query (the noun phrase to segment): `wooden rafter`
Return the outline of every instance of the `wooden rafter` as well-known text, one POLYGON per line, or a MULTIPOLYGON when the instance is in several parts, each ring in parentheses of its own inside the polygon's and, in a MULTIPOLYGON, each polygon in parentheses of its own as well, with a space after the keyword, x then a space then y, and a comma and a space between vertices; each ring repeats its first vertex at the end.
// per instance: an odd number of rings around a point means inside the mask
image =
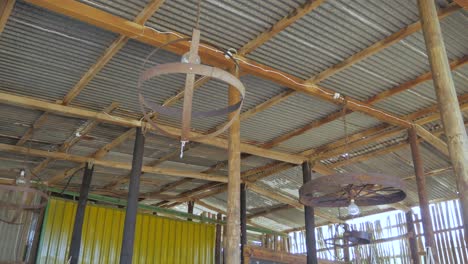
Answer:
POLYGON ((14 7, 16 0, 5 0, 0 2, 0 34, 2 33, 6 24, 8 20, 14 7))
MULTIPOLYGON (((49 158, 60 160, 65 160, 74 162, 79 163, 84 163, 89 162, 99 166, 121 169, 126 170, 131 170, 131 164, 127 163, 117 162, 99 159, 94 159, 89 157, 85 157, 81 156, 58 152, 52 152, 41 150, 5 144, 0 144, 0 151, 27 155, 40 157, 49 158)), ((143 172, 173 176, 194 178, 211 181, 222 182, 227 182, 227 178, 222 175, 214 175, 174 169, 161 168, 157 168, 148 166, 143 166, 143 172)))
MULTIPOLYGON (((131 118, 115 116, 85 109, 51 103, 44 101, 0 92, 0 103, 45 111, 62 115, 94 120, 98 120, 100 122, 135 128, 144 126, 148 129, 154 129, 149 125, 148 125, 143 121, 131 118)), ((305 157, 299 155, 289 154, 277 151, 269 150, 244 143, 241 143, 241 150, 242 152, 275 160, 284 161, 289 163, 300 164, 304 161, 305 157)), ((217 138, 201 139, 195 141, 220 148, 226 149, 228 145, 226 139, 215 137, 217 138)), ((160 127, 174 134, 180 133, 180 129, 164 125, 160 125, 160 127)), ((192 132, 192 137, 194 138, 201 135, 200 133, 192 132)))
MULTIPOLYGON (((310 130, 334 121, 338 119, 343 117, 342 110, 331 114, 319 120, 314 121, 306 126, 296 129, 280 136, 262 145, 262 147, 268 148, 276 146, 294 137, 301 135, 310 130)), ((432 80, 432 73, 429 71, 414 79, 397 86, 385 91, 378 94, 365 101, 368 104, 372 105, 377 103, 389 97, 413 88, 422 83, 427 81, 432 80)), ((455 60, 450 63, 451 69, 455 70, 467 64, 468 64, 468 55, 463 57, 455 60)), ((349 109, 346 114, 353 113, 349 109)))
MULTIPOLYGON (((131 37, 135 37, 140 41, 155 46, 159 46, 180 37, 173 34, 162 34, 144 26, 121 18, 79 2, 71 0, 28 0, 28 2, 91 24, 107 30, 131 37)), ((342 103, 334 98, 335 92, 331 90, 311 84, 306 84, 304 80, 253 61, 241 56, 237 56, 238 59, 244 72, 266 79, 268 79, 297 91, 311 95, 336 104, 342 103)), ((408 128, 411 124, 397 116, 382 111, 362 102, 350 98, 347 100, 349 109, 359 111, 391 124, 408 128)), ((224 68, 233 66, 233 62, 225 58, 225 56, 214 48, 207 45, 200 46, 199 53, 205 63, 224 68)), ((189 50, 189 43, 183 42, 179 42, 172 45, 168 45, 163 48, 177 54, 182 54, 189 50)), ((184 34, 175 33, 185 38, 184 34)))
POLYGON ((299 7, 295 9, 268 29, 246 44, 238 51, 240 55, 245 55, 251 52, 258 47, 272 38, 277 34, 301 18, 314 10, 322 4, 326 0, 309 0, 299 7))
MULTIPOLYGON (((82 136, 84 136, 90 132, 92 130, 98 125, 98 122, 94 121, 88 121, 82 126, 77 129, 75 133, 62 144, 57 150, 59 152, 67 152, 70 148, 81 140, 82 136), (81 136, 76 136, 76 132, 81 134, 81 136)), ((42 162, 32 169, 33 174, 38 174, 50 164, 54 159, 52 158, 46 158, 46 159, 42 161, 42 162)), ((110 113, 119 106, 118 105, 117 103, 113 103, 107 107, 103 110, 103 113, 110 113)))
MULTIPOLYGON (((61 104, 66 105, 70 104, 80 93, 87 85, 101 70, 126 43, 129 39, 127 36, 121 35, 106 49, 101 57, 87 71, 74 86, 69 91, 60 102, 61 104)), ((135 20, 135 23, 143 25, 146 21, 162 4, 165 0, 152 0, 144 9, 143 11, 138 14, 135 20)), ((35 121, 33 125, 23 136, 16 144, 22 146, 33 134, 34 129, 39 129, 47 120, 49 113, 45 112, 35 121)))
MULTIPOLYGON (((363 50, 344 61, 324 71, 320 74, 313 78, 308 80, 308 84, 316 84, 326 78, 378 52, 403 39, 421 29, 420 23, 417 22, 387 37, 367 48, 363 50)), ((337 119, 340 115, 339 113, 335 113, 322 119, 292 131, 275 139, 268 143, 268 145, 272 145, 277 144, 295 136, 302 134, 309 130, 337 119)), ((408 82, 380 94, 366 101, 367 104, 373 104, 382 99, 408 89, 408 86, 414 87, 418 83, 431 79, 432 76, 430 72, 419 77, 412 82, 408 82)), ((259 112, 265 110, 298 93, 297 91, 293 91, 284 96, 276 96, 263 103, 261 108, 255 111, 246 117, 250 117, 259 112)), ((453 4, 439 12, 439 18, 442 19, 448 16, 460 8, 453 4)), ((458 67, 466 63, 467 58, 466 57, 459 60, 455 60, 451 65, 453 69, 458 67)))

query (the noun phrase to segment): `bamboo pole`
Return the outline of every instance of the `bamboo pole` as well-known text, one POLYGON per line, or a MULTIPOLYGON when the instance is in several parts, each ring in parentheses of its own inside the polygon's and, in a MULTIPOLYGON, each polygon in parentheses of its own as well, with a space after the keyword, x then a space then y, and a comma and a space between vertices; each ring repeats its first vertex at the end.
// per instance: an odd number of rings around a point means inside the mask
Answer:
MULTIPOLYGON (((447 143, 451 160, 454 170, 460 198, 464 223, 465 233, 468 234, 468 137, 464 126, 462 114, 459 107, 457 96, 449 65, 444 42, 440 27, 434 0, 418 0, 419 9, 421 22, 427 50, 432 72, 433 72, 433 79, 439 105, 443 125, 448 141, 447 143)), ((468 236, 465 236, 465 240, 468 241, 468 236)))
MULTIPOLYGON (((238 116, 230 127, 228 147, 228 167, 229 174, 228 179, 227 202, 227 223, 226 227, 227 241, 225 252, 226 252, 226 264, 236 264, 240 263, 241 257, 239 245, 240 245, 240 186, 241 182, 240 171, 240 122, 238 116)), ((229 91, 229 104, 233 105, 239 102, 240 98, 238 91, 234 88, 230 86, 229 91)), ((234 74, 238 77, 238 71, 236 70, 234 74)))
POLYGON ((429 200, 427 194, 425 177, 424 173, 423 162, 420 154, 417 137, 416 130, 414 129, 409 129, 408 132, 409 142, 411 147, 411 151, 416 178, 416 182, 418 193, 420 207, 421 213, 421 219, 423 227, 425 240, 425 248, 431 247, 432 252, 437 264, 437 249, 435 243, 433 229, 433 224, 431 220, 430 212, 429 207, 429 200))
POLYGON ((413 213, 411 210, 405 213, 407 229, 409 246, 410 254, 412 262, 412 264, 420 264, 418 250, 416 239, 416 235, 414 226, 413 213))

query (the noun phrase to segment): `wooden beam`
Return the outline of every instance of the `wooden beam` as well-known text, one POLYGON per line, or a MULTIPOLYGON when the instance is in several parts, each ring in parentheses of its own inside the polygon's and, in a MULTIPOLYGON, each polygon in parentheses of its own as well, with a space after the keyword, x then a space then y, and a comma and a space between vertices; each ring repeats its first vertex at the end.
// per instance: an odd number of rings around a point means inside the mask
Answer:
POLYGON ((414 124, 414 129, 418 135, 433 146, 447 157, 449 157, 448 147, 446 143, 438 137, 437 137, 425 129, 421 126, 416 124, 415 126, 414 124))
MULTIPOLYGON (((458 188, 464 223, 468 223, 468 138, 461 111, 460 110, 457 95, 452 76, 450 71, 444 42, 434 1, 430 0, 418 0, 419 13, 422 24, 424 38, 433 76, 433 80, 446 137, 448 140, 448 146, 450 157, 454 170, 458 188)), ((468 233, 468 224, 464 224, 464 231, 468 233)), ((468 241, 468 237, 465 237, 465 241, 468 241)))
POLYGON ((272 38, 277 34, 304 16, 311 12, 322 4, 324 0, 309 0, 299 7, 295 9, 268 29, 246 44, 237 52, 241 55, 246 55, 272 38))
MULTIPOLYGON (((131 170, 131 164, 98 159, 94 159, 90 157, 86 157, 64 153, 44 151, 45 150, 32 149, 24 147, 5 144, 0 144, 0 151, 21 154, 39 157, 50 158, 61 160, 65 160, 78 163, 84 163, 88 162, 105 167, 127 170, 131 170)), ((142 172, 158 174, 162 174, 170 176, 185 177, 220 182, 227 182, 227 177, 220 175, 214 175, 194 172, 174 169, 166 168, 158 168, 146 166, 143 166, 142 172)))
POLYGON ((468 0, 455 0, 453 1, 457 3, 457 4, 465 9, 468 9, 468 0))
POLYGON ((0 2, 0 36, 3 31, 14 7, 16 0, 5 0, 0 2))
MULTIPOLYGON (((140 40, 142 42, 155 46, 161 46, 169 41, 177 39, 181 37, 187 37, 180 33, 172 34, 163 34, 141 25, 110 14, 77 1, 69 0, 28 0, 28 2, 42 7, 71 17, 107 30, 140 40)), ((336 104, 341 104, 341 101, 335 99, 335 92, 317 85, 306 83, 301 79, 238 55, 235 56, 245 72, 266 79, 270 80, 290 88, 294 90, 308 94, 336 104)), ((352 98, 347 98, 348 106, 351 110, 362 112, 388 123, 398 126, 409 128, 411 124, 397 116, 385 112, 352 98)), ((213 47, 206 45, 200 46, 199 53, 204 63, 213 65, 224 68, 234 66, 232 61, 225 58, 224 54, 213 47)), ((178 42, 171 45, 164 46, 166 50, 179 54, 183 54, 189 50, 190 43, 186 42, 178 42)))
MULTIPOLYGON (((151 126, 140 120, 124 117, 115 116, 85 109, 55 104, 40 100, 0 92, 0 103, 21 107, 41 110, 65 116, 68 116, 94 120, 105 123, 134 128, 144 126, 148 129, 153 129, 151 126)), ((282 153, 283 152, 269 150, 254 146, 245 143, 241 143, 241 152, 263 157, 295 164, 301 164, 305 157, 298 155, 282 153)), ((213 138, 197 140, 197 142, 225 149, 228 147, 228 142, 226 139, 215 137, 217 138, 213 138)), ((180 134, 180 129, 163 125, 160 125, 160 127, 174 134, 180 134)), ((193 138, 203 135, 197 132, 192 132, 191 134, 193 138)))
MULTIPOLYGON (((338 111, 331 114, 319 120, 314 121, 310 123, 303 127, 298 128, 280 136, 262 145, 262 147, 268 148, 276 146, 294 137, 301 135, 310 130, 329 123, 343 117, 342 111, 338 111)), ((389 97, 410 89, 411 89, 420 84, 427 81, 432 80, 432 73, 429 71, 414 79, 394 87, 378 94, 365 101, 365 103, 372 105, 377 103, 389 97)), ((452 70, 455 70, 467 64, 468 64, 468 56, 461 57, 463 58, 453 60, 450 65, 452 70)), ((348 110, 346 114, 352 113, 354 111, 348 110)), ((275 99, 271 100, 275 102, 275 99)), ((266 102, 265 103, 269 102, 270 100, 266 102)))

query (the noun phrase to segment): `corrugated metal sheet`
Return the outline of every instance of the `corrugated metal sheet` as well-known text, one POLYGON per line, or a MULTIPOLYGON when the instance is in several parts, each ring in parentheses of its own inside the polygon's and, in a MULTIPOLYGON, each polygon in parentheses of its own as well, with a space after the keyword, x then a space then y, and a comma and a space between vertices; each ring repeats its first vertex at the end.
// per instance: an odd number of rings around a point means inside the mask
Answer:
MULTIPOLYGON (((0 220, 0 232, 1 236, 0 245, 0 263, 17 263, 20 261, 29 260, 32 241, 33 238, 38 238, 38 234, 34 233, 36 227, 38 215, 36 213, 24 211, 18 218, 18 221, 22 224, 9 224, 0 220)), ((2 218, 4 217, 3 213, 0 214, 2 218)))
POLYGON ((17 1, 14 9, 0 38, 0 80, 0 89, 9 92, 49 100, 57 100, 62 98, 99 57, 116 36, 114 34, 88 25, 32 6, 19 1, 17 1))
POLYGON ((403 0, 378 2, 367 0, 352 1, 346 0, 337 0, 335 1, 327 1, 318 8, 304 17, 253 52, 249 57, 265 64, 302 78, 309 78, 347 58, 383 38, 414 22, 418 19, 418 12, 414 1, 407 1, 403 0))
MULTIPOLYGON (((321 126, 310 130, 298 136, 292 138, 280 144, 278 147, 274 148, 276 150, 284 151, 292 153, 297 153, 324 145, 345 137, 344 120, 341 118, 321 126)), ((382 123, 379 120, 364 114, 358 112, 354 112, 346 116, 347 130, 348 135, 350 135, 373 127, 382 123)))
MULTIPOLYGON (((214 225, 168 219, 145 214, 138 214, 135 235, 134 255, 132 263, 214 263, 214 251, 215 229, 214 225)), ((86 209, 79 263, 114 263, 118 262, 123 231, 124 210, 93 205, 88 205, 86 209)), ((73 202, 56 199, 51 199, 47 209, 37 263, 65 263, 68 253, 68 247, 70 242, 73 225, 73 218, 76 210, 77 204, 73 202)))
POLYGON ((241 137, 245 140, 255 142, 266 142, 293 130, 304 126, 314 121, 322 118, 333 112, 337 111, 339 108, 336 106, 327 102, 299 93, 297 93, 284 101, 276 105, 256 114, 255 116, 244 121, 241 125, 241 137))
MULTIPOLYGON (((428 81, 416 86, 412 90, 408 90, 390 97, 376 104, 376 107, 380 108, 386 111, 400 115, 406 115, 417 111, 418 110, 431 106, 437 103, 437 99, 432 81, 428 81)), ((452 74, 456 90, 458 95, 466 94, 468 91, 468 65, 465 65, 452 72, 452 74)))

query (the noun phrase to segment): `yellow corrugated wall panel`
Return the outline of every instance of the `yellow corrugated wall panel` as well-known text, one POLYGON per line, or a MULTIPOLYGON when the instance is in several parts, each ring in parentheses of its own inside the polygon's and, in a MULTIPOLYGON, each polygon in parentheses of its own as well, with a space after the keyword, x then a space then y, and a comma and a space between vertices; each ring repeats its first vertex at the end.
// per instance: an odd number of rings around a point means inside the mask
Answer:
MULTIPOLYGON (((214 263, 215 233, 215 225, 176 220, 145 214, 138 214, 135 235, 135 243, 133 263, 153 263, 157 264, 178 263, 214 263)), ((80 263, 118 263, 123 232, 124 216, 124 210, 95 205, 88 205, 86 209, 80 252, 80 263)), ((66 263, 73 226, 74 218, 77 206, 76 202, 55 198, 51 198, 47 207, 38 255, 37 263, 51 264, 66 263)))

